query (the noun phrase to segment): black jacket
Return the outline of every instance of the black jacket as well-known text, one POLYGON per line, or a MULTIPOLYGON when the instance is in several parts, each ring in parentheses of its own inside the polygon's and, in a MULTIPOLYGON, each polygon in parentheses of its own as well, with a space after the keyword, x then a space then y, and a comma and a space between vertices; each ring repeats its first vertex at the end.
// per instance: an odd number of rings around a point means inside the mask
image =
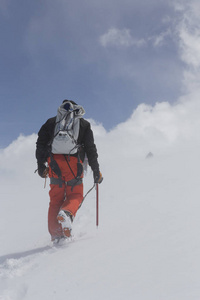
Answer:
MULTIPOLYGON (((85 156, 85 152, 86 153, 88 160, 88 162, 93 171, 95 170, 99 170, 99 166, 97 158, 98 158, 97 150, 95 145, 94 142, 93 132, 92 131, 89 122, 82 118, 80 120, 80 127, 78 139, 78 144, 81 145, 80 152, 80 157, 83 162, 85 156)), ((48 119, 46 123, 42 126, 38 133, 38 138, 36 144, 36 157, 38 164, 38 165, 43 164, 46 162, 48 157, 49 157, 51 150, 51 145, 54 133, 55 124, 56 120, 56 116, 52 118, 48 119)), ((73 155, 71 156, 77 156, 77 154, 73 155)))

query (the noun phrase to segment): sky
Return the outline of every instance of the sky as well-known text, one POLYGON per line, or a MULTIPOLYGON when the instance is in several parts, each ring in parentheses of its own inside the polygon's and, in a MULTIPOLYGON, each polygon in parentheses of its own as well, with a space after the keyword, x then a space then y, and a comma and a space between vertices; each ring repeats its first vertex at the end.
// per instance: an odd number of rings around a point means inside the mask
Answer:
POLYGON ((56 115, 57 109, 64 99, 71 99, 82 105, 86 111, 85 118, 92 119, 104 126, 108 131, 129 118, 134 110, 142 103, 153 106, 158 102, 177 103, 181 97, 191 92, 198 84, 198 80, 193 79, 198 77, 199 59, 199 17, 197 13, 199 6, 198 1, 166 1, 158 0, 146 1, 114 0, 104 1, 82 0, 72 1, 57 0, 29 1, 0 0, 0 38, 1 42, 0 53, 0 101, 1 105, 0 118, 0 133, 1 137, 0 148, 6 147, 21 134, 26 135, 37 133, 41 126, 48 118, 56 115))

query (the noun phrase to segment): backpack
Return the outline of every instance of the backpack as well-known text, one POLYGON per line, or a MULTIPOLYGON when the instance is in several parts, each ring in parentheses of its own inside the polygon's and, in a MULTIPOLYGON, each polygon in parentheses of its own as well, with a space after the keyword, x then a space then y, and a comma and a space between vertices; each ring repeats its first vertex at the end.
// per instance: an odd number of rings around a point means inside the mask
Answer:
POLYGON ((67 155, 75 154, 77 153, 79 146, 77 143, 78 138, 79 134, 80 124, 80 119, 85 113, 85 111, 82 106, 74 104, 73 105, 70 101, 66 101, 68 102, 63 103, 58 109, 54 131, 54 135, 52 140, 51 149, 52 147, 51 152, 54 154, 69 154, 67 155))

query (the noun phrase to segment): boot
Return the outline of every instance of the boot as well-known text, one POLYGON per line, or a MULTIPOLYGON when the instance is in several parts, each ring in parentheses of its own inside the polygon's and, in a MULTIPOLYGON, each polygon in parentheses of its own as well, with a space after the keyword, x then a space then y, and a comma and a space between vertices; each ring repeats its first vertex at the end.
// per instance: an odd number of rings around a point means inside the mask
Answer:
POLYGON ((72 216, 70 212, 62 210, 61 209, 57 217, 58 222, 61 224, 63 232, 63 235, 67 238, 71 237, 72 223, 72 216))
POLYGON ((62 244, 62 241, 63 243, 66 239, 67 238, 63 235, 61 236, 54 236, 56 237, 52 236, 51 241, 52 241, 54 245, 62 244))

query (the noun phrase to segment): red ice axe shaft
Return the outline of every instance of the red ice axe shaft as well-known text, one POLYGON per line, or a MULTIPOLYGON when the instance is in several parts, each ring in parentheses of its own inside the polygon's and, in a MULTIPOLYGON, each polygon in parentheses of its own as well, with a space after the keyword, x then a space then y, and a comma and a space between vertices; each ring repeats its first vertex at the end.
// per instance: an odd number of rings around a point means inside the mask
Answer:
POLYGON ((98 183, 96 183, 96 224, 97 228, 99 224, 99 196, 98 183))

